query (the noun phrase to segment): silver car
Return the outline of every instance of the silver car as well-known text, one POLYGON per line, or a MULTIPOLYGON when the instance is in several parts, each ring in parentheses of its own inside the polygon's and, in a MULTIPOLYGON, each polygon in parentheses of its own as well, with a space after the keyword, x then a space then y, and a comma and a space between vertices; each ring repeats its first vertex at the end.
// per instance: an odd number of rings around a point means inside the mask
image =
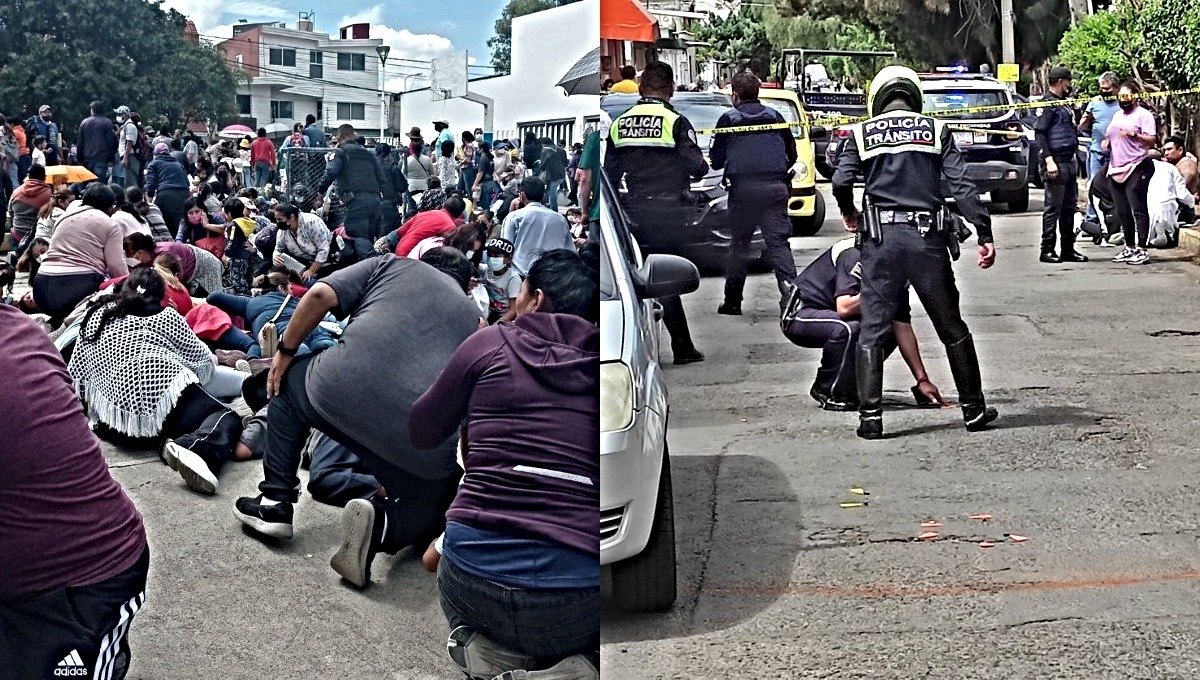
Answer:
POLYGON ((643 258, 609 184, 605 178, 600 226, 601 258, 601 360, 600 513, 601 565, 611 565, 613 598, 621 608, 632 611, 660 611, 670 608, 676 599, 676 573, 672 485, 666 435, 669 409, 666 384, 659 361, 659 322, 661 309, 654 299, 692 292, 699 287, 699 274, 694 264, 681 257, 656 253, 643 258))

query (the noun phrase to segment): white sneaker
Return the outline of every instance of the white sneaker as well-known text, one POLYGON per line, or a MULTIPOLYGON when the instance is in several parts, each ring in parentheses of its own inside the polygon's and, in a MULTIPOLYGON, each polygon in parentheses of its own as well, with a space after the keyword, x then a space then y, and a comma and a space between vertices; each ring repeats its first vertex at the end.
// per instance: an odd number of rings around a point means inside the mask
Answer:
POLYGON ((1126 246, 1119 254, 1112 258, 1112 262, 1119 263, 1127 262, 1138 252, 1126 246))
POLYGON ((215 493, 219 485, 217 478, 198 454, 178 444, 171 440, 167 440, 164 447, 163 456, 170 467, 181 475, 188 487, 200 493, 211 495, 215 493))
POLYGON ((1108 243, 1115 246, 1119 246, 1124 245, 1124 237, 1122 233, 1118 232, 1111 235, 1108 239, 1108 243))
POLYGON ((1126 262, 1126 264, 1133 265, 1144 265, 1149 263, 1149 256, 1145 251, 1137 250, 1126 262))
POLYGON ((1101 239, 1099 246, 1103 248, 1108 248, 1117 247, 1116 244, 1112 243, 1105 239, 1101 239))

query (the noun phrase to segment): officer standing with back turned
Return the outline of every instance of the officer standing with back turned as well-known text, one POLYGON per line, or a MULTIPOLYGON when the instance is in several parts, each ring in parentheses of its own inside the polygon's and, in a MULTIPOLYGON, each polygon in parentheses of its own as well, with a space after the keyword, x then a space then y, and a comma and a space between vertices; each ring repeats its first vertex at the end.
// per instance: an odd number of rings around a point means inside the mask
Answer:
POLYGON ((957 251, 956 218, 945 210, 940 186, 944 178, 963 215, 976 226, 978 234, 978 266, 987 269, 995 263, 990 217, 979 198, 975 185, 967 178, 965 161, 945 123, 920 114, 924 102, 918 74, 904 66, 887 66, 871 81, 867 104, 871 119, 853 126, 853 136, 844 147, 833 180, 833 189, 847 230, 859 230, 862 244, 861 324, 856 370, 860 417, 858 436, 867 439, 882 439, 882 390, 884 345, 897 312, 905 285, 912 285, 945 347, 968 431, 984 429, 998 414, 985 404, 978 361, 971 334, 961 316, 948 243, 957 251), (865 178, 864 215, 855 208, 853 194, 854 176, 861 170, 865 178))
MULTIPOLYGON (((661 62, 651 62, 644 68, 639 85, 640 99, 634 106, 614 119, 610 129, 604 161, 604 170, 614 185, 619 187, 623 178, 628 191, 621 200, 623 207, 633 223, 631 230, 643 249, 656 252, 669 252, 678 245, 684 230, 695 215, 696 207, 690 191, 690 180, 704 177, 710 170, 697 143, 694 129, 687 119, 667 103, 675 90, 671 66, 661 62)), ((659 299, 663 307, 663 321, 671 337, 675 365, 703 361, 704 355, 694 347, 680 296, 659 299)))
POLYGON ((732 234, 727 262, 723 304, 718 307, 718 314, 740 315, 746 277, 749 242, 757 226, 763 236, 768 257, 772 264, 781 296, 780 305, 782 312, 797 272, 788 239, 791 235, 791 226, 786 212, 790 189, 790 169, 797 159, 796 142, 782 115, 774 109, 763 105, 758 98, 760 81, 753 73, 745 72, 733 76, 731 85, 735 107, 718 118, 710 153, 713 169, 724 169, 725 180, 729 185, 728 224, 732 234), (722 128, 730 128, 761 125, 784 125, 778 129, 734 132, 722 132, 722 128))
POLYGON ((327 167, 318 189, 319 195, 323 195, 334 181, 338 181, 338 193, 345 205, 344 227, 359 261, 374 255, 373 245, 379 230, 379 219, 383 188, 386 180, 381 167, 374 154, 362 146, 352 125, 344 124, 337 129, 337 148, 326 155, 327 167))

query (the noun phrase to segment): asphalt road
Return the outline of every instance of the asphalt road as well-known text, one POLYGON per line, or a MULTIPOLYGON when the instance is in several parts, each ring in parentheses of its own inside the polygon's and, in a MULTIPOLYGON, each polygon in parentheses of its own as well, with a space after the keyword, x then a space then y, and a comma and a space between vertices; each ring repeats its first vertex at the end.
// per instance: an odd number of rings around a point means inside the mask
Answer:
MULTIPOLYGON (((1171 251, 1157 251, 1153 265, 1136 267, 1108 262, 1115 249, 1080 245, 1094 261, 1076 266, 1038 263, 1039 214, 997 217, 998 264, 990 272, 976 269, 971 252, 956 266, 965 315, 979 349, 986 392, 1002 416, 993 431, 971 434, 962 429, 959 411, 909 409, 911 378, 898 356, 888 362, 885 378, 887 440, 867 443, 854 437, 856 414, 824 413, 807 397, 820 352, 792 346, 779 331, 773 276, 752 277, 742 318, 716 316, 723 281, 712 276, 684 300, 705 363, 668 369, 680 595, 674 610, 655 616, 604 611, 602 662, 605 679, 694 678, 1200 678, 1200 521, 1195 492, 1200 482, 1192 408, 1200 394, 1195 361, 1200 355, 1200 269, 1171 251), (941 521, 938 540, 916 540, 926 519, 941 521), (870 506, 843 510, 839 502, 865 500, 870 506), (987 523, 967 518, 979 512, 993 515, 987 523), (870 496, 855 496, 849 488, 864 487, 870 496)), ((931 378, 952 400, 956 396, 944 352, 918 303, 914 321, 931 378)), ((842 235, 832 213, 821 236, 791 241, 801 267, 842 235)))

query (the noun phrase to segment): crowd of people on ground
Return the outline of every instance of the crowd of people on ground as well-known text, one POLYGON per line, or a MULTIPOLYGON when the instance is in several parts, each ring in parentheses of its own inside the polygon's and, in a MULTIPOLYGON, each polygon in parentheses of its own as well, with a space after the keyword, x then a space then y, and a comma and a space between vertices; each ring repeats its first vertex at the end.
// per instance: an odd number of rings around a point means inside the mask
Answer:
MULTIPOLYGON (((134 113, 120 106, 103 155, 95 155, 105 109, 98 101, 81 127, 73 153, 98 179, 68 185, 47 183, 46 166, 30 162, 7 197, 11 259, 0 265, 0 288, 14 293, 15 273, 28 273, 28 290, 0 304, 0 330, 11 371, 34 369, 49 379, 24 383, 0 396, 5 412, 33 414, 0 434, 0 447, 21 455, 0 461, 0 473, 15 481, 0 491, 0 517, 48 529, 0 536, 0 567, 11 577, 0 591, 0 623, 21 623, 16 677, 37 676, 67 656, 121 678, 130 660, 125 631, 143 600, 149 554, 140 515, 106 470, 96 438, 149 447, 195 492, 215 495, 226 463, 261 458, 265 477, 256 496, 237 498, 233 514, 261 536, 290 537, 302 463, 309 469, 309 491, 318 501, 344 507, 342 543, 330 564, 346 581, 365 589, 375 555, 410 548, 438 575, 443 608, 465 668, 506 649, 512 668, 599 668, 598 247, 588 239, 591 214, 558 210, 560 194, 586 208, 597 189, 583 149, 527 134, 523 150, 503 139, 492 146, 479 129, 454 137, 446 121, 434 121, 437 138, 428 145, 415 127, 402 155, 380 142, 368 151, 349 125, 338 128, 313 208, 273 192, 282 157, 263 131, 243 149, 246 165, 231 165, 233 143, 202 144, 186 135, 147 142, 134 113), (61 625, 65 592, 88 591, 96 615, 69 629, 61 625), (60 485, 55 472, 68 464, 89 483, 60 485), (106 532, 81 530, 90 523, 105 523, 106 532)), ((325 133, 311 117, 284 144, 326 148, 325 133)))

